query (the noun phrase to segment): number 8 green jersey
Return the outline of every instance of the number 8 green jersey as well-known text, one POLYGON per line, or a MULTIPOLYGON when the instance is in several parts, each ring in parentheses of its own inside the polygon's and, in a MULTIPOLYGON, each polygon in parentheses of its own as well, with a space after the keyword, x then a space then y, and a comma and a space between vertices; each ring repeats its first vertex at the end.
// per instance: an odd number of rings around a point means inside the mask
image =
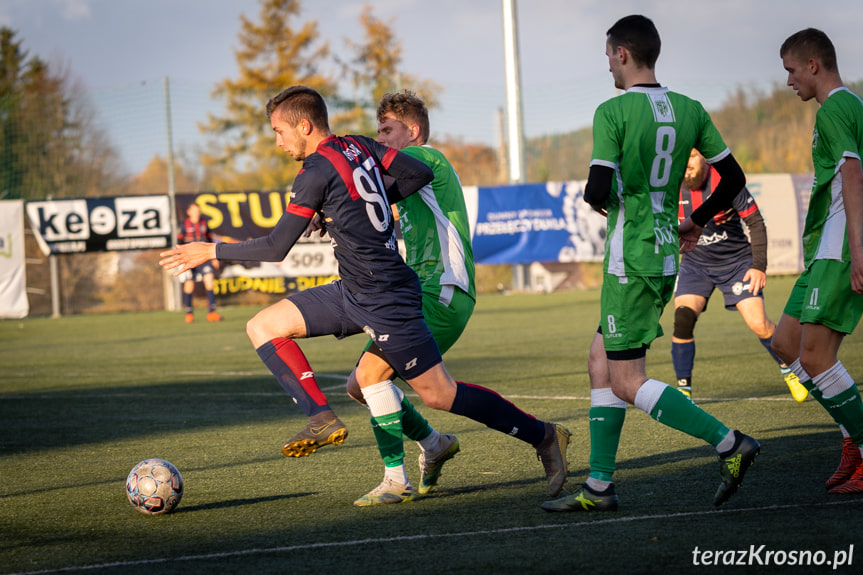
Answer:
POLYGON ((609 167, 616 171, 607 204, 607 231, 604 267, 606 273, 618 276, 671 276, 677 273, 679 252, 677 222, 679 191, 692 148, 697 148, 711 164, 725 158, 730 152, 708 114, 699 102, 663 87, 635 86, 619 96, 605 102, 598 107, 593 120, 593 150, 591 164, 609 167))

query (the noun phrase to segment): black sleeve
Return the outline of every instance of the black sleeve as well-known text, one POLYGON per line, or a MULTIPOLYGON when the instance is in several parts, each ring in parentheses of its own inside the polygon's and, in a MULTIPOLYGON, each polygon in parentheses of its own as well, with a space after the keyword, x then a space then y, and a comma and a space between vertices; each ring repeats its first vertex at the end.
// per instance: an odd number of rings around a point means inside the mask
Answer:
POLYGON ((730 154, 713 165, 719 174, 721 179, 715 190, 703 204, 691 214, 692 222, 703 228, 709 220, 718 213, 732 207, 734 200, 746 184, 746 179, 741 167, 733 156, 730 154))
POLYGON ((589 169, 589 173, 583 196, 585 202, 594 207, 599 207, 604 208, 610 194, 614 173, 614 169, 606 166, 596 165, 592 165, 589 169))
POLYGON ((386 194, 390 204, 394 204, 421 189, 433 180, 434 174, 431 168, 421 161, 397 151, 394 155, 389 154, 385 155, 384 160, 389 160, 384 166, 385 174, 391 176, 395 179, 392 185, 386 189, 386 194))
POLYGON ((743 219, 749 229, 750 239, 752 250, 753 268, 766 273, 767 265, 767 239, 766 228, 761 212, 757 210, 743 219))
POLYGON ((306 229, 310 219, 286 211, 268 235, 239 243, 220 243, 216 245, 216 254, 218 259, 222 259, 242 261, 260 261, 277 262, 282 261, 293 246, 306 229))

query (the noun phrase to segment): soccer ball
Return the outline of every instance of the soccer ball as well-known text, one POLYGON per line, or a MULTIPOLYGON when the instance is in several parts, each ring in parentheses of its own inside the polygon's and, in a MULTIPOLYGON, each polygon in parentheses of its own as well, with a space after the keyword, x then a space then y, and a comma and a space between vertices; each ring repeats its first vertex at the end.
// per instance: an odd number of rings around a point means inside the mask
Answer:
POLYGON ((145 460, 135 465, 127 477, 126 486, 126 494, 130 503, 137 511, 149 515, 158 515, 171 512, 179 503, 182 497, 184 486, 182 477, 176 467, 168 461, 153 458, 145 460))

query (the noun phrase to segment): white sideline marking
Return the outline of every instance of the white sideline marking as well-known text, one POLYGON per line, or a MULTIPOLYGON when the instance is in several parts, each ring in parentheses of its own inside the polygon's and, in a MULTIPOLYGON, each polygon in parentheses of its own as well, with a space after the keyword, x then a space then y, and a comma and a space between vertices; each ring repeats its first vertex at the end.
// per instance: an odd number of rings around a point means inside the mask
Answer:
POLYGON ((643 516, 620 517, 566 524, 537 525, 452 533, 407 535, 382 538, 373 538, 334 542, 324 542, 266 548, 248 549, 208 554, 190 555, 177 557, 114 562, 34 571, 13 573, 8 575, 39 575, 51 573, 76 572, 80 571, 159 564, 169 562, 207 560, 272 553, 281 553, 301 550, 353 546, 380 543, 441 539, 446 538, 501 534, 552 529, 591 527, 602 525, 650 520, 694 517, 715 514, 730 514, 784 510, 818 506, 846 505, 863 502, 863 500, 847 500, 816 504, 778 505, 727 510, 717 510, 686 512, 643 516))

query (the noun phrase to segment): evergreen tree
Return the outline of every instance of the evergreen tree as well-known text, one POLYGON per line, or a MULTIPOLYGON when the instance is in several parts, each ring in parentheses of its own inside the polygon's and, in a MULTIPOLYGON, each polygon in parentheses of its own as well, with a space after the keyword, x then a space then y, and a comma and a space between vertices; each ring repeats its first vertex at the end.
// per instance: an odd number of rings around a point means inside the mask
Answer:
POLYGON ((328 43, 319 44, 317 24, 314 20, 295 27, 294 22, 300 14, 300 2, 296 0, 260 0, 261 9, 256 23, 241 15, 241 29, 236 57, 239 73, 237 79, 224 79, 211 94, 226 101, 226 110, 223 116, 208 114, 208 123, 201 126, 202 131, 214 137, 213 152, 201 154, 209 188, 219 191, 230 189, 276 189, 285 187, 293 180, 301 164, 292 161, 278 148, 266 117, 265 108, 267 100, 283 89, 300 84, 312 87, 328 99, 335 94, 334 82, 317 71, 329 55, 328 43))

